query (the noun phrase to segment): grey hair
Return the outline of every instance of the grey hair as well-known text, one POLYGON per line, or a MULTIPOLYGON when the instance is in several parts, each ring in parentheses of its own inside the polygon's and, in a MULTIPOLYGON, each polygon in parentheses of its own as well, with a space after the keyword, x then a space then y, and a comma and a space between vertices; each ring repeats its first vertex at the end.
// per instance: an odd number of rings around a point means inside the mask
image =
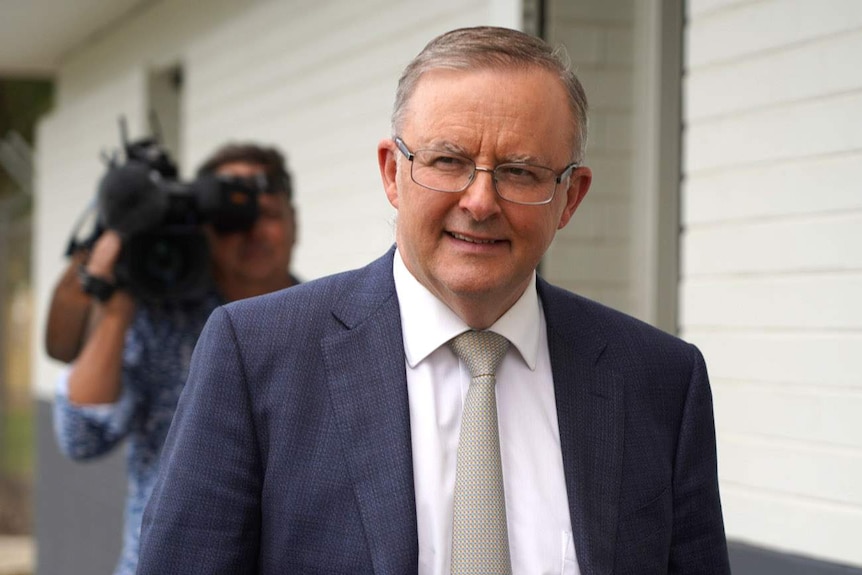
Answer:
POLYGON ((576 124, 573 128, 577 139, 573 153, 573 161, 582 162, 585 153, 588 135, 587 100, 583 87, 571 68, 567 53, 563 47, 553 48, 543 40, 519 31, 505 28, 483 26, 458 29, 442 34, 431 41, 405 68, 399 81, 391 121, 393 135, 399 134, 411 98, 422 74, 434 69, 473 70, 486 68, 540 67, 554 74, 559 78, 567 92, 571 112, 576 124))

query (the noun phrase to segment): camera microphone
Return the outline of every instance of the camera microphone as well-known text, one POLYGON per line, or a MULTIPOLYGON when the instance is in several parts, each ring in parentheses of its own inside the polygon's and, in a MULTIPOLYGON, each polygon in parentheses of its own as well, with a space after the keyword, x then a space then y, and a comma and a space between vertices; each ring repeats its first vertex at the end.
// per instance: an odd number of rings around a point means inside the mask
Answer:
POLYGON ((164 193, 159 193, 158 182, 160 175, 148 166, 136 161, 130 161, 120 165, 111 165, 100 183, 98 190, 98 203, 100 211, 100 218, 105 227, 116 230, 122 237, 127 238, 135 234, 157 226, 167 211, 169 198, 164 193))

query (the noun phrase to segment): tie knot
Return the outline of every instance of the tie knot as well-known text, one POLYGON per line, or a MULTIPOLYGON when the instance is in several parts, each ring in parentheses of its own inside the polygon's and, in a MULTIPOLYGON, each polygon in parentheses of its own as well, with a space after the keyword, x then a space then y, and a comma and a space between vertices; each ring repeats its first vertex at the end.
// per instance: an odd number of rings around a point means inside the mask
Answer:
POLYGON ((505 355, 508 348, 509 342, 504 336, 488 331, 476 331, 472 330, 463 333, 449 341, 449 345, 456 355, 466 363, 472 379, 487 375, 494 376, 499 365, 505 355))

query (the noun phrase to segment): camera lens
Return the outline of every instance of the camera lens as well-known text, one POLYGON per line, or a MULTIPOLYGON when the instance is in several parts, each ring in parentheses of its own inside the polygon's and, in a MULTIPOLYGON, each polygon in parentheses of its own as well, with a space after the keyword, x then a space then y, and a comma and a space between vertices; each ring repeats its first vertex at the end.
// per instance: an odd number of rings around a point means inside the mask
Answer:
POLYGON ((142 263, 142 270, 150 280, 168 286, 174 286, 180 283, 186 271, 188 256, 185 252, 185 246, 180 242, 172 241, 168 238, 159 238, 149 247, 142 263))
POLYGON ((209 263, 209 252, 206 239, 198 227, 181 227, 165 228, 131 238, 124 250, 117 272, 118 277, 137 298, 150 301, 181 300, 198 299, 205 294, 210 284, 209 263))

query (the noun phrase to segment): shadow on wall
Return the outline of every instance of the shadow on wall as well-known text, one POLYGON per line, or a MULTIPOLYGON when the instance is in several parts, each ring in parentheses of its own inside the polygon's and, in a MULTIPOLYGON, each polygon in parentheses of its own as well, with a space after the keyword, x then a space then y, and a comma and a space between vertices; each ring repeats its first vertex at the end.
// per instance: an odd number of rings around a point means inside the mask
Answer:
POLYGON ((729 548, 732 572, 735 575, 862 575, 862 569, 855 568, 818 561, 804 557, 770 551, 736 542, 729 542, 729 548))

